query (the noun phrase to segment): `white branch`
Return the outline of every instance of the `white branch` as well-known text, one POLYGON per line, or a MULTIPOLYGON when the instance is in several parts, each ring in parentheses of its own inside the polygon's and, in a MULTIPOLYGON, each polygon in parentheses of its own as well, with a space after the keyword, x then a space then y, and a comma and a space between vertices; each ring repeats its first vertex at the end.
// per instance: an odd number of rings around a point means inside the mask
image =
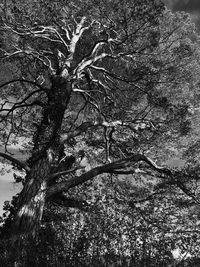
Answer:
POLYGON ((8 51, 3 51, 4 53, 4 57, 7 58, 15 56, 22 54, 24 54, 28 56, 31 56, 35 58, 41 62, 48 68, 53 72, 54 72, 54 70, 52 66, 51 61, 48 57, 42 54, 37 52, 38 51, 33 50, 29 49, 31 50, 25 49, 27 50, 23 50, 17 47, 14 48, 17 50, 11 53, 7 52, 8 51))
POLYGON ((80 22, 79 24, 78 22, 75 32, 73 34, 69 47, 69 53, 70 53, 65 63, 66 66, 70 67, 70 66, 72 62, 73 58, 77 43, 81 37, 84 31, 88 29, 91 26, 85 27, 83 27, 83 25, 86 19, 86 17, 83 17, 80 22))
POLYGON ((15 30, 11 27, 5 24, 5 26, 1 28, 3 28, 7 30, 11 31, 16 34, 20 36, 32 36, 34 37, 46 39, 50 41, 55 42, 63 43, 66 48, 68 48, 68 46, 64 39, 62 37, 57 30, 57 29, 51 26, 39 26, 32 28, 21 29, 21 32, 19 28, 19 30, 15 30), (53 34, 56 35, 58 39, 55 39, 51 38, 52 33, 53 34), (35 28, 41 28, 41 30, 35 30, 35 28))
POLYGON ((90 59, 86 59, 80 62, 74 71, 74 74, 77 75, 78 79, 79 77, 80 76, 82 71, 87 67, 90 66, 96 62, 96 61, 101 60, 106 57, 109 57, 110 55, 111 54, 103 53, 90 59))
POLYGON ((92 127, 104 127, 108 128, 117 127, 125 127, 130 129, 135 132, 136 131, 140 128, 143 128, 144 130, 144 125, 141 125, 142 123, 146 125, 147 128, 149 123, 150 122, 140 121, 125 121, 118 120, 114 121, 109 121, 111 122, 105 121, 90 121, 82 123, 82 124, 72 131, 67 133, 63 133, 61 136, 61 141, 62 143, 66 142, 71 138, 77 137, 92 127))

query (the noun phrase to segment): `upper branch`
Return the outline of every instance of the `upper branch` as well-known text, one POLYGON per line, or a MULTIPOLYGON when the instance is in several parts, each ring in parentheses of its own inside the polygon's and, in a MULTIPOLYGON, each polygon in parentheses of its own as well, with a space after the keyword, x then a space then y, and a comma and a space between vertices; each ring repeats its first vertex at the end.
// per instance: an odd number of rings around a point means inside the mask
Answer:
POLYGON ((6 82, 5 83, 0 85, 0 89, 1 88, 12 83, 17 82, 21 82, 28 83, 34 85, 39 88, 40 88, 41 91, 45 91, 45 92, 47 91, 44 87, 37 83, 33 81, 22 79, 16 79, 6 82))
POLYGON ((73 130, 68 132, 69 133, 63 133, 61 136, 61 141, 62 143, 66 142, 72 138, 74 138, 80 135, 88 130, 89 128, 94 127, 114 128, 119 127, 124 127, 128 128, 134 132, 137 130, 139 124, 140 125, 142 123, 146 125, 146 127, 152 127, 151 122, 149 121, 142 120, 136 119, 138 120, 126 121, 118 120, 107 122, 109 121, 90 121, 84 122, 79 126, 73 130))
POLYGON ((2 27, 4 30, 8 30, 18 35, 19 36, 30 36, 36 38, 41 38, 46 39, 53 42, 58 42, 64 44, 67 48, 68 46, 65 41, 59 33, 55 27, 51 26, 45 26, 39 25, 35 27, 29 28, 27 27, 26 29, 22 28, 18 28, 17 30, 10 26, 6 24, 2 27), (52 36, 52 35, 55 37, 54 39, 52 36))
POLYGON ((69 55, 66 60, 65 63, 66 66, 69 67, 70 67, 73 59, 77 43, 81 37, 84 31, 88 29, 89 27, 90 26, 86 27, 83 27, 84 23, 86 19, 86 17, 83 17, 79 23, 77 25, 75 30, 72 35, 71 42, 70 40, 70 45, 68 47, 69 55))
POLYGON ((82 123, 82 124, 75 129, 67 133, 62 134, 61 137, 61 143, 67 142, 70 139, 76 137, 80 135, 86 131, 90 128, 93 127, 100 127, 98 126, 107 127, 112 127, 124 125, 120 120, 116 120, 118 121, 108 122, 105 121, 101 122, 96 121, 94 122, 90 121, 82 123))
POLYGON ((27 96, 19 102, 16 102, 12 107, 8 108, 3 108, 6 103, 10 103, 6 101, 5 103, 1 105, 0 112, 5 112, 5 111, 9 112, 4 116, 7 116, 15 110, 19 108, 29 107, 37 105, 43 107, 43 103, 40 100, 36 99, 32 102, 28 103, 26 101, 30 99, 33 95, 42 91, 43 90, 39 89, 37 90, 32 92, 27 96))
MULTIPOLYGON (((24 48, 22 49, 17 46, 14 46, 14 51, 10 52, 6 51, 2 49, 0 49, 4 54, 0 57, 3 58, 9 58, 17 56, 24 55, 28 57, 31 57, 39 61, 40 62, 48 69, 53 73, 54 73, 54 70, 52 66, 52 62, 51 60, 46 54, 47 51, 40 51, 40 53, 30 47, 29 47, 25 49, 24 48)), ((50 53, 49 50, 48 52, 50 53)))
POLYGON ((9 112, 3 117, 7 117, 10 114, 17 109, 22 108, 37 106, 39 106, 43 107, 42 101, 41 103, 39 100, 36 100, 30 103, 26 103, 18 105, 17 104, 19 103, 14 104, 12 108, 8 108, 0 109, 0 112, 9 112))

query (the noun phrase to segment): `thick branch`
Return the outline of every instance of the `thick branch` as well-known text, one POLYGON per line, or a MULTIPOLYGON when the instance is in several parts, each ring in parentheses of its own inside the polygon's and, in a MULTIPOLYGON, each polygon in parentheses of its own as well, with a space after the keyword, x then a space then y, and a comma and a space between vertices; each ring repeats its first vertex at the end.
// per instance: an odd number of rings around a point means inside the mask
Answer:
POLYGON ((71 178, 64 182, 57 184, 53 186, 47 191, 47 195, 50 196, 56 193, 61 192, 68 189, 79 185, 103 173, 112 173, 113 171, 123 169, 129 167, 134 163, 141 161, 143 161, 149 165, 155 170, 161 172, 165 172, 167 175, 167 171, 165 168, 157 166, 152 160, 147 157, 143 155, 137 154, 135 154, 131 156, 114 162, 96 167, 85 173, 79 176, 71 178))
POLYGON ((48 180, 51 180, 56 178, 62 175, 64 175, 75 172, 76 171, 82 169, 83 169, 86 167, 78 166, 74 168, 69 170, 57 172, 58 173, 53 173, 52 175, 48 177, 48 180))
POLYGON ((28 172, 29 170, 30 172, 30 169, 27 164, 21 161, 20 161, 13 157, 5 153, 0 152, 0 157, 4 157, 3 158, 8 160, 15 165, 19 166, 18 167, 23 169, 28 172))
POLYGON ((65 65, 69 67, 70 67, 73 59, 76 47, 76 46, 84 31, 88 29, 90 27, 83 27, 83 25, 86 19, 84 16, 79 23, 78 23, 74 33, 73 33, 70 43, 68 51, 69 49, 69 55, 66 61, 65 60, 65 65))

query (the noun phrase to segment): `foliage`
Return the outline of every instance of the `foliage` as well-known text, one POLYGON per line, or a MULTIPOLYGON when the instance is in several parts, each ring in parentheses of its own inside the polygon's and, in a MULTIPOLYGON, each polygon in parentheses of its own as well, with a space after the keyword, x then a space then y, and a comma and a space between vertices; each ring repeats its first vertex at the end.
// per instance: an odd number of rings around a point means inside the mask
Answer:
POLYGON ((160 190, 154 197, 147 200, 144 199, 141 192, 146 188, 146 184, 140 183, 140 188, 134 183, 132 178, 128 181, 114 177, 113 176, 112 181, 103 176, 96 184, 91 185, 87 185, 87 197, 85 194, 85 185, 72 191, 68 194, 73 196, 75 194, 82 199, 86 198, 91 200, 87 208, 80 210, 72 208, 68 209, 56 206, 50 206, 46 209, 37 246, 29 245, 28 255, 26 261, 33 266, 108 266, 113 263, 116 266, 168 266, 171 264, 182 264, 185 262, 191 262, 191 267, 199 257, 199 230, 196 221, 199 217, 198 206, 186 199, 184 194, 173 185, 166 191, 160 190), (172 252, 178 249, 180 250, 179 258, 174 258, 172 252), (193 258, 185 259, 185 255, 192 255, 193 258), (185 200, 185 206, 180 203, 185 200))

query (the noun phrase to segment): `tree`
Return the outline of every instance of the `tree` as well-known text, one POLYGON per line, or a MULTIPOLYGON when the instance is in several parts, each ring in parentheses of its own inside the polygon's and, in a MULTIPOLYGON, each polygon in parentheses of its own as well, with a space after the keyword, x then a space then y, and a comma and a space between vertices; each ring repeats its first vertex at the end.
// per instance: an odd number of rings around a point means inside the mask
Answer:
POLYGON ((177 173, 157 165, 152 159, 140 152, 143 147, 154 146, 168 125, 173 125, 175 113, 180 118, 179 122, 186 122, 187 106, 182 103, 173 103, 168 100, 170 92, 175 84, 178 91, 180 85, 186 84, 185 73, 192 75, 186 66, 190 61, 195 62, 192 29, 190 22, 184 26, 178 35, 175 31, 176 17, 171 17, 169 30, 161 32, 160 25, 163 16, 170 18, 169 13, 165 11, 163 5, 158 1, 137 0, 133 1, 88 0, 84 4, 79 1, 34 1, 27 1, 23 4, 19 1, 9 1, 2 8, 1 30, 3 34, 1 49, 1 61, 14 70, 0 86, 1 90, 1 141, 5 146, 5 153, 1 152, 1 156, 26 173, 23 183, 23 189, 16 201, 10 224, 12 225, 12 238, 23 241, 28 235, 36 238, 46 203, 52 202, 62 205, 70 205, 65 192, 103 173, 122 175, 134 173, 142 169, 170 179, 189 194, 187 190, 174 177, 177 173), (20 141, 23 136, 29 142, 24 146, 29 149, 29 156, 26 162, 21 162, 8 153, 9 144, 20 141), (83 161, 87 163, 87 167, 83 170, 83 161), (169 91, 164 90, 167 83, 169 91), (186 37, 186 28, 190 30, 186 37), (187 39, 187 45, 181 43, 187 39))

